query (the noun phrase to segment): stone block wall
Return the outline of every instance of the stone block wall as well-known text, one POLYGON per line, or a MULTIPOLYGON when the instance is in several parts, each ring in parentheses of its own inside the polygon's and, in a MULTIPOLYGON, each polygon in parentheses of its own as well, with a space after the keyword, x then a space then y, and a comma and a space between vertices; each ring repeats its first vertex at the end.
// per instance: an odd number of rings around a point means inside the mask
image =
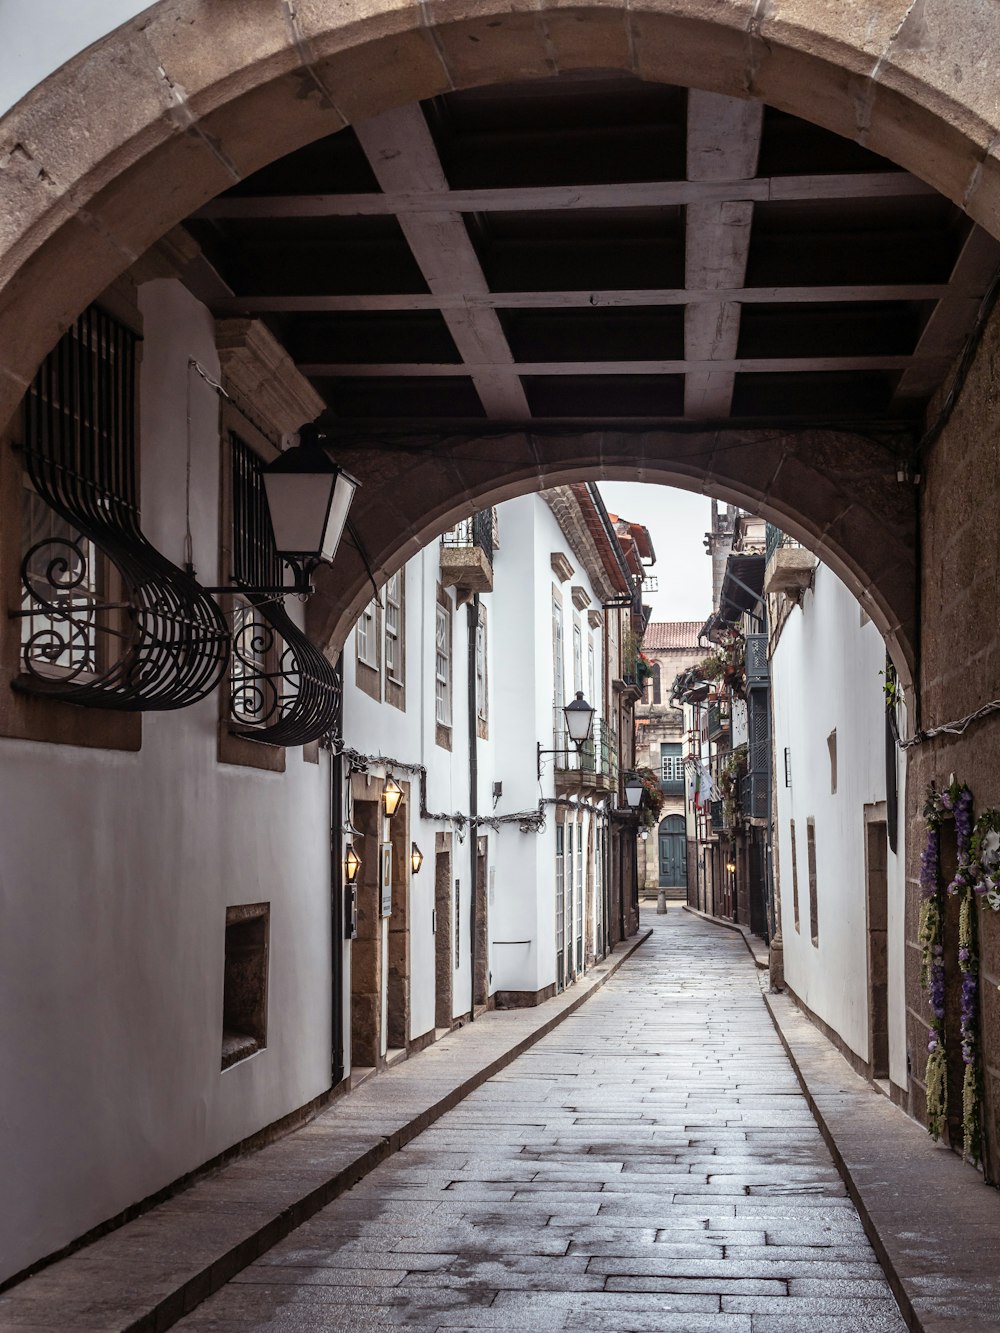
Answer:
MULTIPOLYGON (((1000 311, 993 311, 952 419, 925 457, 921 499, 921 566, 920 725, 926 730, 964 717, 1000 694, 1000 617, 997 610, 1000 540, 1000 311)), ((908 1042, 912 1076, 911 1112, 923 1120, 928 1009, 919 984, 919 867, 926 832, 921 812, 928 781, 946 784, 951 773, 972 788, 976 814, 1000 803, 1000 712, 971 725, 963 736, 942 736, 910 749, 907 784, 908 901, 906 914, 908 1042)), ((991 1156, 990 1173, 995 1181, 1000 1173, 1000 935, 1000 915, 980 909, 981 987, 986 1094, 985 1120, 991 1156)))

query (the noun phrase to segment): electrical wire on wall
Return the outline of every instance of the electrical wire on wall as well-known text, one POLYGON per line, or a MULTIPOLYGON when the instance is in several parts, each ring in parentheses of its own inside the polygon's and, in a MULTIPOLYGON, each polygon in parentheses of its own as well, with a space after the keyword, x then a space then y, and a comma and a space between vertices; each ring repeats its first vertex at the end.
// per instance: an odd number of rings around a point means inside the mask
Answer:
POLYGON ((328 737, 325 746, 336 756, 346 758, 351 771, 366 774, 374 767, 396 772, 411 773, 417 775, 419 788, 419 812, 422 819, 449 823, 455 828, 460 840, 464 840, 466 829, 489 828, 497 832, 504 825, 517 824, 522 832, 542 833, 546 826, 545 812, 547 807, 562 807, 586 811, 606 818, 609 812, 603 805, 572 797, 552 797, 540 799, 536 807, 526 810, 499 815, 494 814, 470 816, 462 812, 441 812, 429 810, 427 803, 427 771, 425 766, 400 760, 391 756, 366 754, 345 745, 336 737, 328 737))

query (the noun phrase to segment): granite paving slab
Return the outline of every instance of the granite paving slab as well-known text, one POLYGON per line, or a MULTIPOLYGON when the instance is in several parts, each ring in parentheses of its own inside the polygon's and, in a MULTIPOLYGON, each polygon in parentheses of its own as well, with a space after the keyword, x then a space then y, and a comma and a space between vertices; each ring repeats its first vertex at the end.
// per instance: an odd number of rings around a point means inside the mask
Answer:
POLYGON ((682 912, 655 917, 652 937, 589 1003, 270 1251, 180 1322, 185 1333, 242 1328, 277 1333, 329 1328, 348 1333, 375 1328, 640 1333, 759 1333, 769 1319, 802 1333, 817 1329, 901 1333, 906 1325, 763 1004, 759 971, 742 938, 682 912), (396 1211, 415 1202, 429 1210, 416 1215, 396 1211), (374 1238, 384 1246, 380 1254, 363 1243, 374 1238))
MULTIPOLYGON (((572 988, 534 1008, 488 1012, 412 1057, 366 1080, 358 1089, 335 1101, 307 1125, 271 1145, 237 1159, 80 1250, 48 1266, 0 1295, 0 1330, 75 1333, 156 1333, 168 1328, 373 1170, 547 1034, 596 994, 647 937, 644 929, 584 975, 572 988)), ((403 1187, 382 1212, 399 1223, 418 1226, 439 1207, 440 1185, 403 1187)), ((512 1179, 509 1189, 475 1185, 471 1193, 480 1200, 482 1188, 502 1202, 509 1200, 518 1184, 512 1179)), ((343 1283, 354 1290, 385 1284, 354 1274, 343 1283)), ((410 1256, 400 1276, 423 1266, 410 1256)), ((502 1138, 502 1125, 490 1128, 491 1139, 502 1138)), ((370 1209, 362 1205, 360 1218, 367 1223, 370 1209)), ((449 1168, 446 1185, 461 1174, 449 1168)), ((252 1327, 241 1315, 236 1327, 252 1327)), ((349 1204, 341 1215, 346 1222, 351 1216, 349 1204)))

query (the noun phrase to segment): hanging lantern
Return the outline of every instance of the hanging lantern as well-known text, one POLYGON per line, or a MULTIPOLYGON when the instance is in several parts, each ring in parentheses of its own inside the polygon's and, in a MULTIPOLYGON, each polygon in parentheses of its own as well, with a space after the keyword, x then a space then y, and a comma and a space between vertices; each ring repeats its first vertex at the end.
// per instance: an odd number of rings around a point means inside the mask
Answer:
POLYGON ((346 851, 344 864, 345 878, 348 885, 353 885, 356 881, 359 870, 361 866, 361 861, 354 849, 353 845, 349 844, 346 851))
POLYGON ((395 813, 402 799, 403 793, 401 788, 390 773, 386 778, 382 795, 382 799, 386 817, 391 818, 395 813))
POLYGON ((411 845, 411 849, 410 860, 412 873, 416 874, 420 871, 424 858, 422 853, 415 841, 411 845))

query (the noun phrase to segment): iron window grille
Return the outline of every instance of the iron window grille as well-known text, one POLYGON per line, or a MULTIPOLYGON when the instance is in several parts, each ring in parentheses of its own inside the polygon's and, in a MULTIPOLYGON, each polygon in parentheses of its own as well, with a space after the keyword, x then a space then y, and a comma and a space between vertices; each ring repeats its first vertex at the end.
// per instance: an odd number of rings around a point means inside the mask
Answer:
POLYGON ((141 532, 136 471, 136 334, 95 306, 81 315, 42 364, 24 399, 23 454, 28 485, 26 550, 21 564, 22 603, 13 615, 23 620, 20 675, 15 688, 91 707, 133 711, 168 710, 188 706, 212 692, 224 674, 229 656, 229 632, 218 607, 193 580, 152 546, 141 532))
MULTIPOLYGON (((247 592, 241 594, 234 608, 230 714, 231 730, 248 739, 274 745, 293 746, 309 743, 335 730, 340 716, 341 692, 339 674, 323 654, 294 623, 281 602, 270 595, 247 592)), ((230 434, 232 493, 232 582, 247 588, 281 586, 283 579, 282 563, 275 548, 261 472, 261 459, 235 432, 230 434)))

